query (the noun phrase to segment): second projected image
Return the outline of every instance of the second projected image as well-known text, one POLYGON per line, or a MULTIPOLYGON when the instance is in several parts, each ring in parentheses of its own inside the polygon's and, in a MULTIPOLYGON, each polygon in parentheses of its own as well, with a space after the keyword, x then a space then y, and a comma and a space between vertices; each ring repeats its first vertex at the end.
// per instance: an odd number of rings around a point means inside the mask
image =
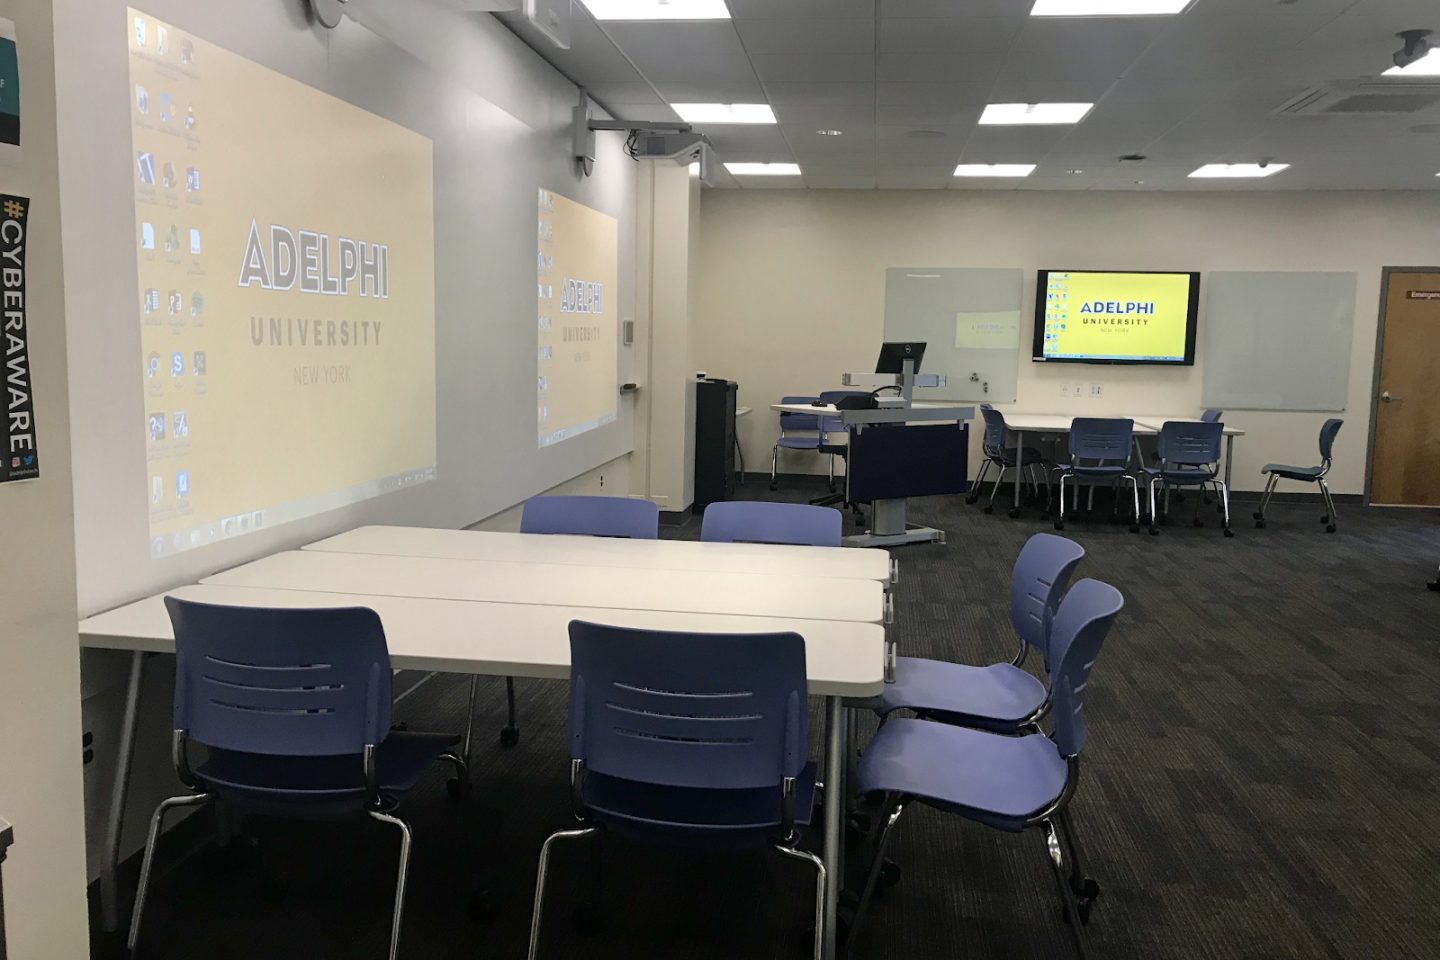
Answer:
POLYGON ((537 309, 537 410, 539 447, 548 446, 616 420, 617 412, 617 326, 618 224, 614 218, 543 188, 538 198, 537 309))
POLYGON ((127 21, 141 354, 137 371, 144 388, 150 554, 165 555, 328 510, 432 478, 435 464, 435 336, 432 142, 421 134, 282 75, 132 7, 127 21))

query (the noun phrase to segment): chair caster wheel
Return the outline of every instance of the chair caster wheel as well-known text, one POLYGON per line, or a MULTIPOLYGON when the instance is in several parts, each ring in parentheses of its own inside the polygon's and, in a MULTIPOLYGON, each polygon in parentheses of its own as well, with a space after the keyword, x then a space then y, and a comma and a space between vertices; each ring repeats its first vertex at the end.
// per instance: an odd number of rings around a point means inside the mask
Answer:
POLYGON ((1013 508, 1009 511, 1008 515, 1011 519, 1015 519, 1019 518, 1020 514, 1020 510, 1017 508, 1013 508))
POLYGON ((1262 513, 1255 512, 1251 514, 1254 519, 1258 521, 1263 521, 1264 517, 1262 513))
POLYGON ((518 728, 511 726, 506 726, 500 731, 499 740, 501 746, 505 748, 511 748, 518 744, 519 740, 519 732, 518 728))
POLYGON ((1087 876, 1081 878, 1078 883, 1072 882, 1071 887, 1077 898, 1083 901, 1093 902, 1100 895, 1100 887, 1097 881, 1087 876))
POLYGON ((1337 531, 1337 527, 1334 523, 1327 525, 1326 530, 1327 533, 1334 533, 1337 531))
POLYGON ((455 777, 446 781, 446 792, 448 797, 453 801, 459 802, 469 797, 470 787, 468 781, 455 777))
POLYGON ((1235 536, 1234 532, 1230 527, 1225 527, 1223 533, 1224 537, 1228 538, 1232 538, 1235 536))
POLYGON ((1435 580, 1426 583, 1426 585, 1428 590, 1436 592, 1440 592, 1440 577, 1435 580))
POLYGON ((988 505, 983 508, 983 512, 988 515, 993 514, 994 510, 993 506, 988 505))
POLYGON ((778 490, 778 483, 771 483, 768 487, 769 490, 773 492, 778 490))
POLYGON ((601 932, 605 926, 602 916, 597 908, 583 904, 576 907, 571 919, 572 928, 577 936, 584 938, 593 936, 601 932))
POLYGON ((877 880, 876 887, 873 895, 878 898, 883 895, 885 891, 898 885, 902 876, 902 870, 899 864, 893 860, 885 859, 882 864, 877 880))
POLYGON ((968 504, 972 505, 979 501, 977 497, 966 496, 964 502, 968 504))
POLYGON ((476 924, 485 924, 497 918, 501 912, 500 896, 496 891, 489 888, 473 887, 467 896, 466 905, 466 915, 470 922, 476 924))
POLYGON ((1063 520, 1056 520, 1053 525, 1055 530, 1059 531, 1063 531, 1065 528, 1065 524, 1063 520))
POLYGON ((1152 536, 1160 536, 1160 530, 1153 525, 1149 527, 1149 534, 1152 536))
POLYGON ((1077 902, 1076 908, 1082 926, 1088 926, 1090 916, 1093 906, 1093 900, 1089 899, 1082 899, 1077 902))
POLYGON ((1258 529, 1266 529, 1266 521, 1263 519, 1257 519, 1254 526, 1258 529))

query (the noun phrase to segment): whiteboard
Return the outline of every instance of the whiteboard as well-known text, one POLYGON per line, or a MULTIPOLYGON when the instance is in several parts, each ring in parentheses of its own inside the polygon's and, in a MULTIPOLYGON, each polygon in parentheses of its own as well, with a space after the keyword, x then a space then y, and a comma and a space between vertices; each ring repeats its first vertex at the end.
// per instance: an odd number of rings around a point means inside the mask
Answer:
POLYGON ((1023 274, 1020 268, 939 268, 893 267, 886 270, 885 340, 927 342, 922 372, 945 374, 948 386, 924 391, 924 399, 981 402, 1013 402, 1016 398, 1021 329, 1023 274))
POLYGON ((1336 412, 1345 410, 1348 392, 1357 277, 1354 272, 1217 272, 1207 275, 1206 311, 1199 333, 1203 371, 1202 401, 1205 406, 1234 409, 1336 412))

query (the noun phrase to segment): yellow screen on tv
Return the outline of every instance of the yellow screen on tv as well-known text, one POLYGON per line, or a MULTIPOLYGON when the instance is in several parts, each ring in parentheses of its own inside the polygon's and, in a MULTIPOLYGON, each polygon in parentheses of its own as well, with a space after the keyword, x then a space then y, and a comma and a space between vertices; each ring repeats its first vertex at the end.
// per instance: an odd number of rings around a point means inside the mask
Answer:
POLYGON ((1038 275, 1033 360, 1055 362, 1122 363, 1190 365, 1194 360, 1199 273, 1105 272, 1042 270, 1038 275))

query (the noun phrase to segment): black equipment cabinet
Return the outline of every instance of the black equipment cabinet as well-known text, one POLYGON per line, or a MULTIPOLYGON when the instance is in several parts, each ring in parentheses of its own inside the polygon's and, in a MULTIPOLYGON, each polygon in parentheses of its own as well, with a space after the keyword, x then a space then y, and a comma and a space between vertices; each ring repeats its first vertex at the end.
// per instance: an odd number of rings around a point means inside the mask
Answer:
POLYGON ((736 416, 738 383, 726 380, 706 379, 696 383, 696 405, 694 509, 697 513, 710 503, 731 498, 735 491, 736 416))

